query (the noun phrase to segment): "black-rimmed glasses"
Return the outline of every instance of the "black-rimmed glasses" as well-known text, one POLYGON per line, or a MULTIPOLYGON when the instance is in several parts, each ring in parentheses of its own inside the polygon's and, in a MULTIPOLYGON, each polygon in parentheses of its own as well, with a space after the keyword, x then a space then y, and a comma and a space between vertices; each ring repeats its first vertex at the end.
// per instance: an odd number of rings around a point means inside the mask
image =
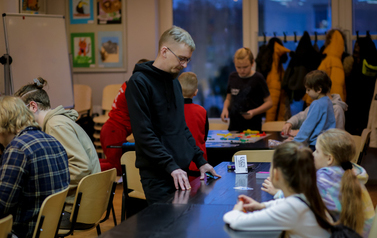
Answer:
POLYGON ((191 59, 191 58, 182 57, 178 57, 168 46, 167 48, 178 60, 181 65, 184 65, 185 63, 189 63, 191 59))

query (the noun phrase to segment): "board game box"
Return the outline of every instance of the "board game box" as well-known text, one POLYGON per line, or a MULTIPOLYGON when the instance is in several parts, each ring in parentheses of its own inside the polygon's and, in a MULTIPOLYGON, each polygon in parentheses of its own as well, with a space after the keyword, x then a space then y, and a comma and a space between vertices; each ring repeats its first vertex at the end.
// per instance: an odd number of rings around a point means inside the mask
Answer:
POLYGON ((238 144, 243 143, 254 143, 264 138, 269 136, 270 135, 265 133, 265 132, 261 133, 258 131, 246 130, 242 132, 238 133, 239 132, 230 132, 227 130, 210 130, 206 142, 234 143, 238 144))

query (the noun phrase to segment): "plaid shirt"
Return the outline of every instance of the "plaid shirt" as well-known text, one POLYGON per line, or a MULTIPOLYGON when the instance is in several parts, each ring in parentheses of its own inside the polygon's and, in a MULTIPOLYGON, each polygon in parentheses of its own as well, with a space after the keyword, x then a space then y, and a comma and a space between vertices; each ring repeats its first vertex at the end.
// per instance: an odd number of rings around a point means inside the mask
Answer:
POLYGON ((20 237, 32 237, 41 205, 46 197, 62 190, 68 186, 70 181, 67 155, 63 146, 53 137, 34 127, 27 127, 17 135, 13 139, 6 148, 0 160, 0 218, 7 216, 9 214, 13 214, 13 231, 20 237))

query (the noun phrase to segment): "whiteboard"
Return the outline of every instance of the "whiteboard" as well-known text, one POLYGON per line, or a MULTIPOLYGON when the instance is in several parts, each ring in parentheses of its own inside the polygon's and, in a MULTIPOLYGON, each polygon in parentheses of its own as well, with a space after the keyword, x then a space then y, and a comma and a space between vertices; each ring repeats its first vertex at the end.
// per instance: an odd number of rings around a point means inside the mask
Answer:
POLYGON ((49 96, 52 108, 62 105, 66 108, 74 108, 73 85, 67 39, 65 20, 63 16, 53 15, 12 14, 4 13, 3 15, 4 33, 7 53, 12 57, 13 61, 10 67, 10 78, 12 85, 12 94, 28 83, 32 83, 34 78, 41 77, 47 80, 48 85, 44 87, 49 96))

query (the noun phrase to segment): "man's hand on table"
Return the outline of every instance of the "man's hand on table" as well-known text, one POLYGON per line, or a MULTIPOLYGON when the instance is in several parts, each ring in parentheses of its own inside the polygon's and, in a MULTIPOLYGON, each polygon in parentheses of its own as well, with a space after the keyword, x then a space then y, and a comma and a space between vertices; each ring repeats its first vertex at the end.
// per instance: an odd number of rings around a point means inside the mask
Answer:
POLYGON ((209 164, 207 163, 203 165, 199 168, 201 174, 200 178, 201 180, 204 179, 206 171, 207 172, 209 172, 214 176, 221 178, 221 176, 217 174, 213 167, 209 164))
POLYGON ((191 187, 188 179, 187 174, 184 170, 180 169, 175 169, 171 174, 172 178, 173 176, 175 188, 178 190, 180 187, 182 190, 191 189, 191 187))

